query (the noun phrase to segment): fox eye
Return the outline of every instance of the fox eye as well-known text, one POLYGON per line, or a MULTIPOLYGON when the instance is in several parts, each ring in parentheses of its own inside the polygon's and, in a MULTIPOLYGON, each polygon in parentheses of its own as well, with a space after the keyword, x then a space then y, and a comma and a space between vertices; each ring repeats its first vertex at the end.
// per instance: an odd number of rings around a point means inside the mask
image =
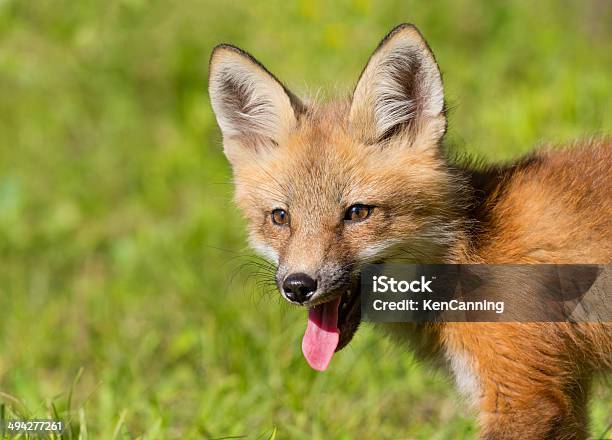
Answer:
POLYGON ((370 206, 361 204, 356 204, 349 207, 346 211, 344 217, 344 221, 351 221, 356 222, 361 221, 367 219, 370 215, 374 207, 370 206))
POLYGON ((274 209, 271 214, 272 220, 274 224, 282 226, 288 224, 289 219, 289 215, 288 214, 285 210, 281 209, 274 209))

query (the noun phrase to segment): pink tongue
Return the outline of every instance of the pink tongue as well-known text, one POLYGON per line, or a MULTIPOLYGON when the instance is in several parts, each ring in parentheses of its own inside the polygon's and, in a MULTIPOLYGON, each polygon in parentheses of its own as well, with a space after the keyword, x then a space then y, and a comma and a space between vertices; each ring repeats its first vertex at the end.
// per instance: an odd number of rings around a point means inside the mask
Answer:
POLYGON ((339 341, 339 331, 337 327, 338 313, 340 298, 316 306, 308 310, 308 324, 302 342, 302 350, 305 357, 310 366, 315 370, 322 371, 326 370, 333 356, 339 341))

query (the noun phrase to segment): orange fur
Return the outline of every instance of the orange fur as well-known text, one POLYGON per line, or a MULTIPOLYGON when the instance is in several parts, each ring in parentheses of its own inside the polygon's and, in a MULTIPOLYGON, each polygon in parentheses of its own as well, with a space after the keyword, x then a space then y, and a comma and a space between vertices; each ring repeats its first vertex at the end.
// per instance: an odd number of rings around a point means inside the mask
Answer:
MULTIPOLYGON (((251 56, 231 46, 218 46, 211 60, 210 94, 224 137, 224 148, 233 167, 237 202, 249 221, 249 238, 254 247, 277 264, 278 283, 289 273, 302 272, 318 279, 318 288, 308 306, 319 304, 350 290, 352 277, 364 263, 394 259, 411 262, 489 263, 612 263, 611 215, 612 211, 612 145, 609 139, 591 140, 564 150, 544 149, 510 165, 480 169, 451 162, 439 147, 446 127, 440 74, 430 49, 414 26, 401 25, 382 41, 364 70, 351 100, 305 106, 251 56), (343 212, 354 203, 374 206, 369 219, 355 223, 343 221, 343 212), (273 209, 285 209, 291 220, 285 227, 274 224, 269 217, 273 209)), ((461 388, 478 407, 483 439, 579 439, 587 437, 586 404, 592 374, 612 367, 612 324, 449 323, 445 324, 390 324, 378 326, 398 339, 410 341, 418 353, 446 361, 461 388)), ((358 325, 350 321, 342 332, 350 332, 346 344, 358 325)))

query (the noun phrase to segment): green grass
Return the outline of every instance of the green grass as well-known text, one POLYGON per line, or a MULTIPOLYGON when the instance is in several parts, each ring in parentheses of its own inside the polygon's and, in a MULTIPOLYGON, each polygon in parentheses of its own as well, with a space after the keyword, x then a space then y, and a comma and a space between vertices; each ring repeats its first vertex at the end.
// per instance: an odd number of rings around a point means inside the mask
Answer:
MULTIPOLYGON (((491 160, 515 157, 543 141, 559 142, 610 131, 612 92, 612 9, 606 1, 493 2, 472 0, 377 2, 364 0, 277 2, 231 1, 0 1, 0 413, 7 417, 60 417, 71 424, 65 438, 222 438, 230 435, 264 439, 473 438, 476 425, 447 379, 364 327, 324 375, 308 369, 301 355, 299 342, 305 325, 304 312, 281 305, 277 295, 260 293, 248 271, 237 271, 245 251, 244 224, 231 202, 230 171, 222 155, 219 135, 206 93, 207 61, 213 45, 229 41, 251 51, 300 95, 347 93, 378 40, 398 22, 413 21, 426 35, 443 70, 451 113, 449 142, 491 160)), ((597 386, 591 408, 593 434, 601 434, 612 421, 612 397, 608 383, 597 386)))

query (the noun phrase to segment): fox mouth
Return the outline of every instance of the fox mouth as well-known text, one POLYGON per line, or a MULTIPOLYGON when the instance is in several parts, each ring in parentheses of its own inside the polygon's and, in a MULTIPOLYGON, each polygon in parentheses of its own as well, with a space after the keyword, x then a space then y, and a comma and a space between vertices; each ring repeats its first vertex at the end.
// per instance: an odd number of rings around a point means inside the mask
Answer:
POLYGON ((360 282, 354 283, 343 293, 309 308, 308 313, 308 324, 302 342, 302 351, 307 361, 312 368, 319 371, 326 370, 335 352, 339 351, 351 341, 361 321, 361 315, 360 282))
POLYGON ((352 339, 361 321, 361 307, 360 289, 359 284, 356 284, 355 288, 344 293, 341 298, 338 315, 338 328, 340 332, 340 336, 338 345, 334 351, 339 351, 347 345, 352 339))

